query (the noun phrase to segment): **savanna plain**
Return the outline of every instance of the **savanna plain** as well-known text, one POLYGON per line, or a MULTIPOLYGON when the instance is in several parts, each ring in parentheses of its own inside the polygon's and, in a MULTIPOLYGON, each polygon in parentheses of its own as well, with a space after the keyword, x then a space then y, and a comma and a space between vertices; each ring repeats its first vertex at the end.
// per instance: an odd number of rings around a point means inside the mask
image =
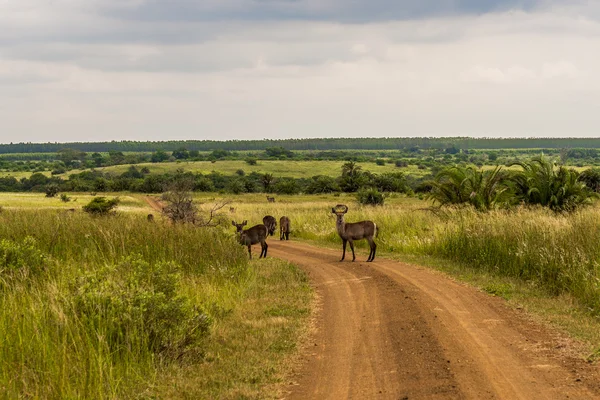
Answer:
MULTIPOLYGON (((287 216, 291 219, 291 240, 342 251, 331 208, 339 204, 348 205, 347 221, 373 220, 379 227, 377 256, 433 268, 496 296, 577 342, 578 356, 594 364, 600 356, 600 207, 594 202, 570 212, 556 212, 546 207, 522 205, 479 212, 475 207, 432 207, 432 201, 421 195, 386 193, 384 205, 362 205, 352 193, 275 195, 276 203, 267 203, 265 193, 193 193, 200 215, 209 215, 215 204, 227 204, 216 212, 210 226, 172 223, 151 205, 163 202, 159 194, 90 192, 66 192, 69 201, 30 192, 0 194, 0 388, 2 398, 281 398, 309 334, 309 325, 316 312, 314 291, 305 272, 294 264, 270 257, 248 260, 247 250, 237 243, 231 221, 260 224, 264 215, 287 216), (118 197, 120 201, 115 214, 99 217, 81 211, 96 196, 118 197)), ((369 248, 364 241, 356 242, 357 258, 365 259, 369 248)), ((300 172, 298 177, 318 175, 326 170, 300 172)), ((242 161, 232 161, 231 172, 243 168, 242 161)), ((280 241, 277 233, 266 241, 280 241)))

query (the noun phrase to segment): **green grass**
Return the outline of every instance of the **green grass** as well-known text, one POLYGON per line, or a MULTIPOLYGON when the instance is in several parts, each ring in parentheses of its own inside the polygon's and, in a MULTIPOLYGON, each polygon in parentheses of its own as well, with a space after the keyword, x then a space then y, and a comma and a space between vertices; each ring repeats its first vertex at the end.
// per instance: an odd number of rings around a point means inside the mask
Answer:
MULTIPOLYGON (((270 214, 278 218, 284 214, 291 219, 292 236, 318 245, 341 249, 341 242, 335 230, 335 221, 330 208, 339 203, 347 204, 350 208, 345 220, 352 222, 368 219, 376 222, 380 230, 377 240, 379 255, 403 260, 418 259, 420 264, 441 266, 448 264, 460 266, 449 270, 452 274, 473 282, 488 293, 510 299, 514 298, 525 304, 527 297, 531 299, 529 307, 539 314, 547 314, 547 320, 558 323, 574 335, 590 341, 590 346, 596 349, 600 348, 600 337, 589 330, 600 330, 600 208, 591 207, 572 214, 557 214, 542 208, 519 208, 512 211, 498 211, 482 214, 468 209, 434 213, 427 210, 428 202, 399 196, 388 199, 383 207, 360 206, 352 196, 305 196, 294 201, 293 197, 278 197, 276 204, 269 204, 259 196, 233 197, 236 209, 231 218, 237 221, 247 220, 250 225, 261 222, 263 215, 270 214)), ((367 241, 359 241, 356 246, 364 258, 367 253, 367 241)))
MULTIPOLYGON (((43 209, 69 209, 74 208, 78 210, 89 202, 95 197, 88 193, 65 193, 72 199, 68 202, 65 202, 60 199, 60 195, 50 198, 46 197, 44 193, 36 193, 26 192, 24 193, 0 193, 0 207, 8 209, 28 209, 32 210, 43 209)), ((98 196, 119 197, 120 201, 118 210, 123 211, 130 211, 139 212, 146 211, 146 204, 141 195, 126 193, 116 193, 104 194, 102 193, 98 196)))
POLYGON ((0 398, 144 398, 171 397, 196 398, 197 393, 208 393, 215 398, 231 397, 228 393, 252 393, 255 398, 275 397, 286 366, 285 361, 293 352, 309 313, 311 294, 304 275, 288 264, 273 260, 248 262, 244 248, 234 241, 233 235, 216 230, 149 222, 138 213, 124 213, 104 218, 93 218, 81 212, 66 213, 59 210, 4 209, 0 214, 0 376, 0 398), (232 348, 242 345, 252 361, 267 360, 252 369, 239 367, 245 360, 232 348), (284 311, 286 317, 272 317, 273 308, 284 311), (277 324, 269 324, 272 318, 279 318, 277 324))
POLYGON ((169 379, 158 384, 157 391, 161 398, 236 399, 276 399, 282 396, 281 387, 286 383, 284 371, 291 371, 292 356, 298 349, 298 338, 307 333, 307 322, 311 312, 312 293, 306 275, 291 264, 270 258, 266 260, 258 260, 251 262, 256 266, 247 290, 247 298, 230 316, 216 327, 213 334, 213 339, 207 347, 204 362, 198 365, 191 365, 178 369, 169 379))
MULTIPOLYGON (((277 177, 310 178, 317 175, 325 175, 335 177, 340 175, 344 161, 320 161, 258 160, 257 165, 250 165, 241 160, 220 160, 213 163, 206 161, 189 162, 145 163, 135 165, 138 169, 148 167, 151 173, 161 174, 174 172, 178 169, 205 174, 215 171, 227 175, 233 175, 237 170, 242 169, 247 173, 256 172, 263 174, 270 173, 277 177)), ((398 168, 391 164, 380 166, 372 162, 359 163, 363 170, 379 174, 386 172, 402 172, 420 176, 425 174, 427 170, 419 170, 416 166, 412 165, 406 168, 398 168)), ((98 170, 118 175, 126 171, 131 166, 127 165, 119 165, 108 167, 98 168, 98 170)), ((82 171, 75 170, 67 173, 67 175, 82 171)))

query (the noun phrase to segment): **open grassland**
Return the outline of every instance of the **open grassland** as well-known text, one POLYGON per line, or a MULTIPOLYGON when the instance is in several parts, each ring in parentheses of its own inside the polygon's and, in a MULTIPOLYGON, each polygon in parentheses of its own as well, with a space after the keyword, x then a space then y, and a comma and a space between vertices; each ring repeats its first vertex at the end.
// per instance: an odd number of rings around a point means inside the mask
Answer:
MULTIPOLYGON (((254 172, 263 174, 269 173, 277 177, 310 178, 317 175, 323 175, 335 177, 341 175, 341 168, 345 161, 304 161, 282 160, 258 160, 256 165, 251 165, 241 160, 219 160, 213 163, 209 161, 190 161, 136 164, 136 168, 140 169, 146 167, 153 173, 163 174, 168 173, 173 173, 178 169, 195 173, 209 174, 214 171, 227 175, 232 175, 241 169, 247 174, 254 172)), ((373 162, 358 163, 366 171, 379 174, 389 172, 403 172, 418 176, 424 175, 426 171, 420 170, 414 165, 404 168, 399 168, 392 164, 378 165, 373 162)), ((130 165, 119 165, 109 167, 97 168, 97 170, 117 175, 127 171, 130 165)), ((76 169, 67 173, 66 175, 82 172, 76 169)))
MULTIPOLYGON (((292 237, 339 249, 341 254, 341 242, 335 229, 335 219, 330 209, 338 203, 347 204, 350 208, 345 220, 352 222, 368 219, 376 222, 379 229, 378 254, 439 266, 478 284, 491 294, 527 301, 519 294, 526 290, 530 296, 563 301, 563 306, 551 305, 550 308, 563 307, 578 318, 585 314, 587 322, 567 322, 556 316, 549 318, 564 325, 574 333, 590 341, 596 352, 600 347, 600 245, 600 210, 596 207, 587 208, 572 214, 557 214, 542 208, 519 208, 513 211, 498 211, 481 214, 468 209, 453 210, 442 213, 429 211, 427 202, 400 196, 388 198, 382 207, 359 206, 351 196, 335 196, 289 197, 278 196, 276 204, 268 204, 262 196, 232 197, 235 212, 230 216, 237 221, 248 220, 249 226, 260 223, 264 215, 288 216, 292 223, 292 237)), ((357 243, 359 258, 365 258, 369 251, 365 240, 357 243)), ((204 201, 210 202, 210 197, 203 197, 204 201)), ((541 299, 531 303, 542 304, 541 299)))
MULTIPOLYGON (((0 207, 7 209, 28 209, 32 210, 47 209, 74 209, 78 210, 89 202, 95 197, 89 193, 65 193, 71 200, 67 202, 62 201, 59 196, 51 197, 47 197, 42 193, 36 193, 26 192, 24 193, 0 193, 0 207)), ((99 196, 118 197, 120 201, 119 206, 119 211, 135 211, 140 212, 145 211, 146 203, 141 195, 126 193, 119 193, 101 194, 97 195, 99 196)))
POLYGON ((293 266, 276 260, 248 262, 244 249, 229 235, 217 230, 148 222, 138 213, 126 213, 104 218, 92 218, 81 212, 70 213, 53 209, 35 210, 5 208, 0 216, 0 398, 72 398, 277 398, 277 384, 281 382, 286 361, 294 349, 309 314, 311 295, 305 276, 293 266))

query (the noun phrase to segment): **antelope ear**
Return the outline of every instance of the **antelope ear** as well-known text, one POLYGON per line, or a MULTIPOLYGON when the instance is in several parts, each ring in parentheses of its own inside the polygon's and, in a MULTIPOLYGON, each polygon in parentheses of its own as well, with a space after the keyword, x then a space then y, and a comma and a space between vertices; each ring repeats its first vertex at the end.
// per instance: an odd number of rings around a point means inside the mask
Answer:
POLYGON ((233 220, 231 221, 233 226, 236 226, 235 220, 234 222, 233 220))
POLYGON ((336 211, 335 208, 332 207, 332 213, 334 213, 335 215, 336 211))
POLYGON ((243 220, 245 221, 241 224, 244 226, 248 225, 247 224, 247 220, 243 220))

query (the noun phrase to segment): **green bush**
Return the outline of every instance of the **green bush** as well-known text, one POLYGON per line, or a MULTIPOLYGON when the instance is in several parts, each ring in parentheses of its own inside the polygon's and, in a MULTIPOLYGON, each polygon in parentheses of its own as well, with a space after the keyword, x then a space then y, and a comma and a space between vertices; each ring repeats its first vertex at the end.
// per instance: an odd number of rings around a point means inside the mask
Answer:
POLYGON ((367 205, 384 205, 384 197, 382 193, 375 189, 371 188, 369 189, 362 189, 357 192, 357 200, 360 204, 367 205))
POLYGON ((58 194, 59 190, 59 189, 58 185, 54 184, 50 184, 45 188, 46 197, 54 197, 58 194))
POLYGON ((83 206, 83 210, 88 213, 94 215, 107 215, 117 206, 119 202, 119 198, 114 198, 109 200, 104 197, 96 197, 90 201, 87 205, 83 206))
POLYGON ((151 264, 142 260, 140 256, 132 256, 117 265, 111 265, 84 274, 76 280, 74 291, 74 303, 77 314, 88 327, 106 340, 106 344, 116 353, 140 346, 169 358, 177 358, 187 351, 198 347, 201 338, 208 334, 210 323, 209 317, 194 306, 190 298, 180 293, 181 278, 180 267, 174 263, 166 262, 151 264))
POLYGON ((26 237, 21 243, 6 239, 0 240, 0 278, 0 282, 4 281, 6 277, 14 277, 19 276, 28 277, 32 275, 37 275, 45 269, 49 260, 45 253, 38 249, 36 240, 31 237, 26 237))
POLYGON ((273 191, 278 194, 282 194, 289 195, 297 194, 301 191, 296 180, 292 178, 284 178, 277 181, 274 186, 273 191))

